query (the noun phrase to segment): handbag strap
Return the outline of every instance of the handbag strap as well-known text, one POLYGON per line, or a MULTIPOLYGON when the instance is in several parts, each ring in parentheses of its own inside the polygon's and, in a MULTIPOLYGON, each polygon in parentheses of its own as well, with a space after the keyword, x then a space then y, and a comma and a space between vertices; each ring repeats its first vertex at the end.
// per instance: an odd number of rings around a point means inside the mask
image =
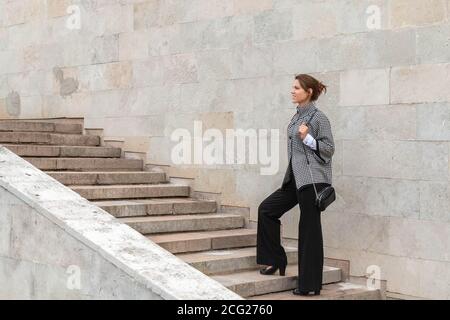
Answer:
MULTIPOLYGON (((301 143, 303 147, 307 159, 307 163, 313 185, 316 197, 317 200, 318 196, 318 195, 316 187, 314 181, 312 173, 310 166, 309 158, 304 144, 303 141, 301 143)), ((306 123, 308 125, 318 110, 317 107, 306 123)))

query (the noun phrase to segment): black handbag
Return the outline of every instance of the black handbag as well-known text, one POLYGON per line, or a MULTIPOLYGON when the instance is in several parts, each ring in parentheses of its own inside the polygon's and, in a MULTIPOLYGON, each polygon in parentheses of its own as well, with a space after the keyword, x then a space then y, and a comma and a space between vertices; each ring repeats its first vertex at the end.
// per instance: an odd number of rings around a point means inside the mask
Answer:
MULTIPOLYGON (((328 186, 324 188, 318 193, 314 182, 312 172, 310 166, 309 158, 305 147, 303 141, 302 144, 307 160, 307 162, 312 181, 315 192, 316 197, 315 204, 317 208, 320 212, 325 211, 325 210, 329 205, 335 201, 336 197, 335 190, 332 186, 328 186)), ((317 111, 317 108, 306 123, 309 124, 311 120, 317 111)))

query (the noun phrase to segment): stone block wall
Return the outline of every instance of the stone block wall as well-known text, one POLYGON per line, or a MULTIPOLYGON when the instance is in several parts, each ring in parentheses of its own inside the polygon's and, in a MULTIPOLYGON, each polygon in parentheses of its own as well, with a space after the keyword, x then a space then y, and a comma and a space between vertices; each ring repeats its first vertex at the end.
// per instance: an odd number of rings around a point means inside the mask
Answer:
MULTIPOLYGON (((125 151, 147 152, 147 164, 164 166, 173 177, 193 179, 194 191, 219 194, 222 205, 250 207, 250 222, 256 222, 258 204, 281 184, 286 164, 286 126, 294 111, 289 92, 295 73, 310 73, 329 85, 328 94, 319 99, 318 106, 330 119, 336 144, 336 151, 333 160, 333 180, 338 192, 338 199, 323 217, 323 226, 326 257, 351 260, 351 275, 365 275, 370 265, 379 265, 382 278, 388 280, 388 291, 431 298, 450 298, 450 263, 447 250, 450 237, 450 50, 450 0, 160 0, 1 0, 0 6, 0 118, 39 118, 69 116, 85 117, 87 128, 103 127, 105 136, 123 138, 125 151), (174 165, 171 158, 171 134, 180 127, 193 132, 195 120, 202 121, 203 128, 217 128, 224 134, 226 129, 280 129, 278 151, 279 169, 275 175, 260 175, 260 164, 208 165, 204 164, 174 165)), ((289 238, 296 238, 299 213, 296 207, 283 217, 283 234, 289 238)))

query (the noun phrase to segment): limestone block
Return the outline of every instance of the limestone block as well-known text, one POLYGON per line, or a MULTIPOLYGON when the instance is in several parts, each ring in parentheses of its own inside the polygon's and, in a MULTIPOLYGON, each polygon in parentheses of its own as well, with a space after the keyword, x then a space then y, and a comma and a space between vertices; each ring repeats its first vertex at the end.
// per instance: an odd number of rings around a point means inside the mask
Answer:
POLYGON ((417 60, 418 64, 439 63, 445 63, 450 61, 450 54, 448 48, 450 44, 450 26, 447 24, 442 24, 442 25, 420 28, 416 29, 417 35, 417 60))
POLYGON ((22 72, 24 69, 24 65, 23 52, 18 50, 7 50, 5 51, 0 51, 0 63, 2 66, 2 73, 15 73, 22 72))
MULTIPOLYGON (((159 116, 150 116, 111 118, 98 118, 95 126, 103 128, 106 136, 119 135, 123 137, 154 136, 163 136, 164 130, 165 116, 164 114, 159 116)), ((95 119, 91 118, 91 123, 95 119)))
POLYGON ((394 0, 390 2, 390 6, 389 10, 390 14, 389 20, 390 20, 391 27, 395 28, 413 26, 420 26, 434 23, 443 22, 446 18, 446 4, 445 0, 394 0))
POLYGON ((234 47, 232 54, 232 72, 233 78, 247 78, 269 76, 272 72, 272 66, 273 48, 270 46, 251 46, 246 44, 244 45, 234 47))
MULTIPOLYGON (((448 182, 429 181, 420 181, 420 218, 424 220, 430 220, 435 221, 439 223, 447 223, 447 228, 450 221, 450 199, 449 195, 450 191, 450 187, 448 182)), ((442 235, 445 235, 444 231, 440 231, 442 235)), ((448 228, 446 236, 448 237, 448 228)))
MULTIPOLYGON (((2 213, 0 216, 0 256, 7 257, 10 253, 10 244, 11 222, 11 215, 9 211, 11 208, 5 204, 5 197, 1 196, 0 200, 2 204, 2 213)), ((2 190, 3 195, 7 190, 2 190)))
POLYGON ((343 106, 338 108, 336 107, 331 111, 331 115, 329 116, 330 122, 332 126, 333 132, 333 137, 338 140, 343 139, 349 139, 351 140, 361 138, 359 139, 363 139, 367 137, 367 129, 366 114, 364 108, 368 108, 359 106, 351 107, 347 107, 343 106))
POLYGON ((431 299, 441 299, 450 300, 450 275, 448 271, 450 267, 450 263, 446 262, 427 260, 425 261, 420 261, 421 287, 420 294, 431 299), (438 277, 435 275, 441 275, 438 277))
POLYGON ((10 88, 8 84, 8 76, 7 74, 3 74, 1 75, 0 76, 0 97, 4 98, 5 97, 7 96, 10 90, 10 88))
POLYGON ((287 40, 292 38, 294 33, 293 28, 293 17, 296 12, 289 9, 282 9, 280 10, 270 10, 259 13, 254 16, 255 21, 254 30, 254 43, 260 43, 287 40))
POLYGON ((130 87, 132 85, 133 71, 131 62, 113 62, 115 63, 110 63, 84 66, 79 68, 79 75, 80 91, 90 91, 114 89, 121 89, 130 87))
POLYGON ((165 85, 146 87, 133 89, 128 92, 130 102, 130 106, 128 114, 129 116, 152 115, 160 115, 166 113, 167 110, 173 110, 180 99, 180 85, 174 84, 163 84, 165 85))
POLYGON ((444 180, 448 180, 448 148, 445 143, 433 142, 397 141, 387 144, 383 141, 368 140, 360 142, 356 141, 344 141, 344 174, 361 176, 409 179, 444 180), (358 154, 357 158, 353 155, 358 154))
POLYGON ((193 0, 183 5, 179 6, 179 18, 178 22, 182 23, 207 19, 219 19, 225 17, 232 16, 234 12, 233 11, 234 4, 233 1, 211 0, 193 0))
POLYGON ((67 8, 71 5, 72 5, 72 1, 70 0, 49 0, 47 3, 47 13, 48 17, 54 18, 55 17, 64 16, 68 14, 67 12, 67 8))
POLYGON ((50 264, 68 266, 72 264, 76 264, 82 267, 89 265, 89 257, 85 257, 84 263, 79 257, 84 253, 74 240, 63 236, 63 231, 55 232, 49 232, 52 228, 52 223, 42 217, 36 216, 33 217, 32 209, 25 207, 19 208, 22 214, 20 218, 16 215, 12 222, 11 239, 11 257, 16 259, 34 261, 43 264, 50 264), (38 249, 36 246, 41 247, 47 247, 53 254, 48 256, 47 251, 38 249), (60 248, 64 248, 64 250, 57 250, 53 247, 59 242, 60 248), (66 252, 71 252, 70 256, 66 252))
POLYGON ((75 93, 68 97, 62 97, 59 95, 55 96, 53 95, 43 96, 42 117, 64 117, 79 117, 83 116, 87 114, 87 110, 90 110, 92 96, 88 93, 84 92, 85 93, 75 93))
POLYGON ((178 84, 196 82, 198 81, 197 68, 197 63, 193 54, 182 54, 178 55, 174 55, 158 57, 152 57, 143 62, 133 62, 134 80, 134 84, 139 87, 151 85, 162 85, 168 82, 178 84))
POLYGON ((196 56, 198 64, 198 77, 199 81, 218 80, 222 80, 231 78, 231 59, 232 55, 230 50, 208 50, 199 52, 196 56))
POLYGON ((338 26, 338 22, 340 19, 341 11, 337 9, 335 3, 328 1, 323 3, 315 2, 305 2, 300 5, 293 7, 293 13, 292 18, 294 39, 317 38, 333 36, 339 32, 338 26))
POLYGON ((155 164, 168 165, 172 164, 171 155, 171 149, 174 144, 171 142, 170 138, 166 137, 151 137, 148 143, 147 164, 155 164))
POLYGON ((346 35, 336 37, 329 41, 323 40, 324 44, 320 53, 319 62, 329 69, 339 66, 343 69, 351 69, 386 68, 394 65, 415 64, 415 34, 413 30, 402 30, 400 31, 379 31, 346 35), (336 54, 330 55, 329 52, 336 52, 336 54), (328 49, 334 51, 325 51, 328 49))
POLYGON ((157 86, 163 86, 165 77, 164 70, 165 72, 162 62, 162 58, 158 57, 150 57, 144 61, 132 61, 133 69, 133 87, 137 87, 140 88, 150 86, 154 87, 157 86))
POLYGON ((134 20, 134 30, 146 29, 150 27, 154 27, 158 26, 159 15, 160 11, 160 1, 154 0, 142 2, 133 4, 134 20))
POLYGON ((149 42, 149 32, 134 31, 134 32, 123 33, 119 34, 119 60, 135 60, 144 59, 148 57, 149 42))
MULTIPOLYGON (((216 110, 229 110, 233 100, 230 95, 235 87, 232 82, 215 81, 211 80, 212 81, 206 81, 195 83, 191 83, 181 84, 180 89, 180 98, 173 110, 179 113, 189 113, 206 111, 216 110)), ((193 127, 193 119, 189 126, 193 127)))
POLYGON ((100 7, 95 10, 89 10, 89 15, 83 21, 83 29, 85 28, 91 29, 98 35, 108 35, 133 31, 133 21, 134 23, 133 14, 134 12, 132 4, 120 3, 109 5, 100 7), (92 23, 92 27, 88 24, 92 23))
POLYGON ((332 175, 336 177, 342 175, 343 173, 343 154, 344 156, 343 147, 343 140, 338 140, 334 137, 335 147, 335 151, 333 155, 332 162, 332 175))
POLYGON ((20 116, 23 118, 40 118, 42 113, 43 105, 43 101, 42 96, 38 95, 36 96, 22 96, 20 99, 20 116))
MULTIPOLYGON (((208 35, 214 28, 214 21, 207 21, 198 21, 180 24, 176 28, 172 26, 172 32, 170 32, 165 27, 162 35, 166 35, 166 31, 170 33, 170 36, 164 43, 164 47, 168 47, 168 52, 172 54, 179 54, 187 52, 193 52, 201 50, 205 48, 205 42, 216 35, 208 35)), ((157 46, 161 46, 160 41, 157 46)))
POLYGON ((154 56, 167 55, 171 53, 179 53, 177 52, 171 52, 170 48, 177 45, 173 45, 174 39, 177 39, 177 35, 180 29, 184 25, 176 24, 174 25, 169 25, 161 27, 154 27, 147 29, 146 34, 147 40, 149 45, 148 50, 148 55, 154 56))
POLYGON ((233 3, 233 12, 235 15, 246 14, 253 14, 257 13, 261 11, 269 10, 273 8, 273 0, 234 0, 233 3))
POLYGON ((41 19, 45 17, 45 4, 38 0, 28 0, 30 1, 22 0, 8 2, 4 7, 2 11, 4 10, 3 17, 3 25, 7 26, 21 24, 33 20, 41 19))
POLYGON ((221 131, 224 136, 226 130, 234 127, 234 112, 208 112, 206 113, 199 114, 199 118, 198 120, 202 122, 202 126, 203 130, 213 129, 217 129, 221 131))
POLYGON ((123 274, 114 264, 106 262, 99 256, 96 256, 93 260, 92 267, 87 270, 89 272, 85 275, 85 279, 89 279, 89 285, 86 286, 82 286, 82 292, 87 295, 97 297, 95 298, 104 300, 113 299, 130 299, 135 300, 139 299, 146 300, 158 300, 162 299, 160 295, 162 293, 155 290, 150 290, 143 285, 134 280, 127 274, 123 274))
POLYGON ((317 67, 317 56, 308 53, 317 51, 318 44, 316 40, 305 40, 303 41, 293 40, 284 42, 277 43, 273 52, 273 63, 275 74, 279 75, 282 74, 288 74, 309 73, 321 71, 317 67))
POLYGON ((63 66, 83 66, 91 64, 94 60, 93 47, 91 38, 87 38, 81 33, 67 31, 70 36, 70 40, 66 39, 60 41, 60 46, 61 54, 63 57, 63 66))
POLYGON ((340 85, 341 83, 340 92, 340 105, 346 106, 359 105, 389 104, 389 69, 373 69, 371 70, 359 70, 349 71, 341 73, 340 85))
POLYGON ((236 185, 235 184, 235 173, 233 170, 221 169, 210 169, 206 168, 200 170, 200 175, 195 178, 194 183, 194 190, 199 191, 221 193, 225 195, 235 192, 236 185))
POLYGON ((442 102, 450 100, 450 93, 447 89, 450 85, 450 64, 429 64, 406 67, 392 67, 390 81, 391 103, 411 103, 434 102, 442 102))
POLYGON ((419 219, 420 209, 420 187, 416 181, 378 178, 371 178, 348 176, 337 177, 333 180, 337 193, 337 205, 330 208, 329 212, 347 212, 350 214, 361 214, 375 216, 390 216, 419 219))
MULTIPOLYGON (((365 116, 362 122, 365 126, 354 138, 358 136, 364 139, 397 140, 413 140, 417 138, 419 128, 423 126, 421 123, 421 117, 417 115, 417 107, 414 105, 384 105, 382 106, 370 106, 362 108, 365 116)), ((351 122, 351 125, 355 125, 355 122, 351 122)))
POLYGON ((171 83, 184 83, 197 82, 198 80, 197 64, 196 57, 192 54, 180 54, 178 55, 166 56, 162 58, 162 62, 164 67, 164 80, 171 83))
POLYGON ((203 48, 210 49, 219 49, 232 48, 240 45, 253 43, 254 37, 255 20, 253 16, 249 15, 238 15, 236 16, 228 17, 221 19, 215 20, 213 24, 208 24, 204 34, 204 37, 202 43, 203 48))
POLYGON ((417 105, 417 138, 422 140, 450 140, 450 103, 438 103, 436 104, 423 104, 417 105))
POLYGON ((404 219, 401 217, 391 217, 385 231, 385 237, 378 239, 373 245, 372 250, 377 253, 395 256, 400 256, 417 259, 449 262, 450 256, 448 251, 450 226, 447 221, 427 221, 415 219, 404 219))
POLYGON ((119 35, 114 34, 112 35, 107 35, 94 38, 87 49, 91 54, 91 63, 95 64, 100 63, 104 63, 117 61, 123 59, 119 59, 119 35))
POLYGON ((15 50, 23 50, 26 46, 33 45, 39 45, 46 42, 46 24, 41 19, 36 21, 31 21, 26 23, 8 27, 8 31, 9 35, 8 40, 8 48, 15 50))
POLYGON ((2 279, 2 287, 0 291, 0 298, 5 300, 22 299, 26 300, 33 298, 33 263, 28 261, 18 260, 2 256, 0 259, 0 279, 2 279))
POLYGON ((361 251, 370 250, 382 239, 387 235, 387 230, 389 223, 389 217, 375 216, 370 216, 366 215, 337 212, 330 212, 322 217, 322 227, 324 238, 324 242, 329 247, 346 249, 361 250, 361 251), (342 230, 352 230, 352 232, 342 232, 342 230))

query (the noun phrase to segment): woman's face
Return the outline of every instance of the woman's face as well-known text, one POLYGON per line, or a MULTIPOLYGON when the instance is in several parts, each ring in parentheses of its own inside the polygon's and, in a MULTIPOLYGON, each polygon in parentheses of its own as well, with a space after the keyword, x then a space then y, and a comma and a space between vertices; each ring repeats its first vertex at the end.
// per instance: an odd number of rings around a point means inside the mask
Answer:
POLYGON ((292 102, 296 104, 301 104, 306 102, 309 100, 312 93, 312 89, 309 89, 309 92, 304 90, 300 85, 299 81, 295 78, 292 88, 291 92, 292 98, 292 102))

